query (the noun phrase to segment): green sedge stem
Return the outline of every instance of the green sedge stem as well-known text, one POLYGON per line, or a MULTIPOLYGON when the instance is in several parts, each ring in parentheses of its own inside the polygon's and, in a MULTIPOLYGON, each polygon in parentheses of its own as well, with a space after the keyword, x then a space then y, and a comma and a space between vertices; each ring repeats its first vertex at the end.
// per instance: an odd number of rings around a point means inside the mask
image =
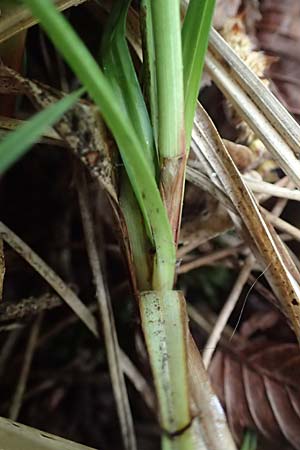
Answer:
POLYGON ((184 150, 184 108, 183 85, 180 12, 180 0, 151 0, 151 7, 156 63, 157 95, 158 101, 158 149, 160 158, 169 158, 180 156, 184 150))
POLYGON ((33 13, 39 20, 49 36, 83 84, 99 108, 108 126, 111 130, 116 140, 128 175, 140 207, 145 218, 151 225, 151 237, 156 250, 155 265, 153 275, 153 286, 158 290, 172 289, 174 277, 176 256, 172 233, 167 215, 154 178, 144 155, 141 150, 139 141, 130 122, 122 115, 110 84, 92 56, 70 25, 58 11, 50 0, 23 0, 29 6, 33 13))

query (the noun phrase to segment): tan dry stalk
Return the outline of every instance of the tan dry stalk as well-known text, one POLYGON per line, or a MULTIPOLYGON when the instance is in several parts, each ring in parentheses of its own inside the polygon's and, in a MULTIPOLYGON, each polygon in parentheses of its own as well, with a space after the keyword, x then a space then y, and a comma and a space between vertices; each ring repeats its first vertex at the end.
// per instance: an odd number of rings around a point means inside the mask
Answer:
MULTIPOLYGON (((245 285, 254 266, 255 260, 251 253, 246 260, 224 305, 221 310, 207 341, 205 347, 203 355, 203 362, 205 367, 208 368, 213 354, 217 347, 219 340, 232 312, 236 305, 239 299, 241 293, 245 285)), ((244 301, 245 303, 247 296, 244 301)))
POLYGON ((25 350, 24 359, 17 385, 12 401, 9 411, 9 418, 12 420, 17 420, 21 408, 26 387, 35 350, 37 341, 41 326, 43 317, 43 313, 41 313, 36 319, 32 327, 31 326, 30 334, 27 346, 25 350))
MULTIPOLYGON (((36 24, 37 23, 37 19, 33 17, 31 13, 28 8, 23 5, 17 4, 10 4, 7 1, 5 5, 1 5, 0 28, 0 43, 5 41, 11 37, 28 28, 36 24)), ((87 0, 54 0, 56 5, 58 9, 62 11, 73 6, 77 6, 87 0)))
POLYGON ((202 436, 206 445, 209 450, 237 450, 231 434, 228 428, 225 415, 218 399, 213 391, 199 351, 191 335, 189 333, 188 342, 188 349, 187 353, 188 357, 189 380, 191 393, 192 403, 195 406, 193 412, 195 417, 199 417, 199 424, 202 436))
POLYGON ((85 237, 88 256, 93 275, 97 299, 101 317, 109 368, 121 429, 125 449, 130 450, 136 450, 136 440, 130 406, 123 372, 121 368, 121 357, 114 317, 110 298, 107 287, 105 283, 98 252, 96 244, 96 239, 88 193, 88 187, 85 173, 82 168, 78 173, 77 186, 80 209, 85 237))
POLYGON ((299 285, 294 276, 289 269, 274 238, 270 225, 266 223, 252 194, 246 186, 225 147, 213 124, 204 110, 199 106, 196 118, 197 132, 195 128, 193 136, 206 159, 213 168, 219 180, 239 214, 239 218, 231 213, 231 216, 238 230, 241 232, 260 263, 263 271, 268 267, 265 275, 274 290, 278 296, 280 307, 289 320, 298 339, 300 340, 299 326, 300 320, 300 290, 299 285))
POLYGON ((79 316, 82 321, 95 336, 98 336, 98 332, 96 320, 89 310, 79 298, 49 266, 22 240, 11 230, 0 221, 0 235, 4 241, 10 245, 34 270, 42 276, 45 280, 61 297, 75 313, 79 316))

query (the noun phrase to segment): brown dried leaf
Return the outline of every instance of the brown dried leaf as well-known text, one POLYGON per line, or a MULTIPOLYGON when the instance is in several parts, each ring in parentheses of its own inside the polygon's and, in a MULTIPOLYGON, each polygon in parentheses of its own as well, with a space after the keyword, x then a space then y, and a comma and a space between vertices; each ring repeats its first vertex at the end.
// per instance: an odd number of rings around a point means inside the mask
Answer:
POLYGON ((295 449, 300 450, 300 390, 299 386, 300 368, 300 355, 298 345, 290 343, 278 344, 267 341, 248 345, 241 350, 238 355, 218 351, 215 356, 210 367, 210 374, 213 386, 226 411, 230 427, 236 440, 240 443, 245 428, 255 429, 268 441, 272 442, 272 448, 283 449, 288 442, 295 449))
POLYGON ((245 321, 241 326, 239 330, 239 333, 243 338, 248 339, 256 333, 260 332, 265 332, 279 325, 282 318, 281 314, 276 310, 271 310, 269 311, 258 311, 252 314, 250 318, 245 321))
POLYGON ((182 244, 177 253, 177 257, 181 258, 192 250, 214 238, 228 231, 233 228, 232 220, 230 218, 227 211, 221 204, 214 201, 208 202, 208 207, 205 211, 205 214, 198 213, 192 218, 184 223, 181 229, 180 239, 182 244))
POLYGON ((283 247, 273 229, 263 216, 260 211, 252 192, 248 189, 209 117, 200 104, 197 109, 193 132, 193 145, 199 148, 197 153, 208 174, 227 194, 236 210, 238 215, 229 212, 238 232, 240 232, 248 244, 265 273, 265 275, 278 299, 278 306, 288 319, 299 341, 300 341, 300 299, 299 274, 287 252, 283 251, 283 247))
POLYGON ((254 166, 257 159, 257 154, 247 146, 243 145, 224 139, 222 139, 231 157, 239 170, 243 172, 249 170, 250 167, 254 166))

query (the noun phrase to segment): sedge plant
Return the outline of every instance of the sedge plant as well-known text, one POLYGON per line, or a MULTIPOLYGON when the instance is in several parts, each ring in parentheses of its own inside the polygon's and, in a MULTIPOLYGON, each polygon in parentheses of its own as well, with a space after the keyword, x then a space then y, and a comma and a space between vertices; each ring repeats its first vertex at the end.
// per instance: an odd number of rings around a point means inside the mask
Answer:
MULTIPOLYGON (((130 262, 139 305, 142 325, 155 385, 159 409, 159 421, 162 437, 162 450, 192 450, 198 448, 191 409, 191 399, 188 372, 189 336, 184 296, 174 289, 176 254, 182 209, 186 164, 196 104, 215 0, 199 0, 190 1, 182 27, 179 0, 142 0, 140 8, 143 45, 142 87, 139 81, 126 40, 126 20, 130 0, 114 0, 99 48, 98 60, 95 60, 62 14, 58 12, 51 0, 23 0, 38 20, 97 106, 115 140, 123 165, 119 174, 119 205, 125 220, 130 243, 130 262)), ((51 107, 32 120, 43 122, 43 126, 38 127, 27 125, 32 144, 45 127, 54 122, 57 108, 51 107)), ((0 171, 7 167, 8 152, 4 141, 0 146, 0 171)), ((60 102, 60 113, 70 106, 77 93, 60 102)))

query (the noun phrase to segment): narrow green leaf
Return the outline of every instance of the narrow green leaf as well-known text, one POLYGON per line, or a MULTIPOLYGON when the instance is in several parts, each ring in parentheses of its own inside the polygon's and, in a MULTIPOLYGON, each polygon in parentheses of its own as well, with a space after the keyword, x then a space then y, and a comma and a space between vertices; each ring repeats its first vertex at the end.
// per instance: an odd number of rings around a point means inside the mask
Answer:
POLYGON ((158 149, 160 158, 172 158, 181 155, 184 149, 182 145, 184 142, 184 108, 183 85, 180 12, 180 0, 151 0, 151 7, 153 30, 156 64, 157 94, 158 106, 158 149))
MULTIPOLYGON (((126 18, 130 1, 117 0, 113 5, 102 39, 100 57, 105 75, 112 85, 119 98, 121 108, 134 129, 140 142, 140 147, 144 152, 153 176, 155 176, 156 166, 154 159, 154 145, 151 125, 148 113, 126 41, 126 18)), ((150 288, 152 282, 150 272, 151 267, 149 255, 149 242, 146 235, 151 235, 151 226, 148 220, 143 222, 138 204, 130 186, 127 175, 122 173, 120 180, 120 204, 126 220, 138 285, 143 290, 150 288), (145 226, 147 231, 145 234, 145 226)))
POLYGON ((182 32, 182 49, 183 57, 184 79, 185 107, 185 127, 187 148, 189 148, 197 99, 205 60, 205 54, 207 49, 210 29, 215 5, 215 0, 190 0, 184 20, 182 32))
POLYGON ((152 268, 153 263, 151 259, 151 254, 150 250, 151 246, 147 237, 142 216, 127 176, 126 172, 121 170, 120 179, 120 195, 119 202, 124 215, 128 232, 135 270, 137 285, 140 290, 146 290, 151 289, 152 283, 152 268))
POLYGON ((0 142, 0 172, 4 172, 8 168, 30 148, 43 134, 47 129, 49 127, 55 123, 67 110, 71 108, 82 94, 85 90, 81 89, 65 97, 61 100, 35 115, 34 117, 24 124, 19 127, 13 132, 7 136, 4 140, 0 142))
POLYGON ((149 169, 149 165, 142 150, 138 139, 130 121, 123 114, 111 85, 83 43, 67 21, 55 8, 51 0, 23 0, 30 8, 34 14, 39 20, 51 39, 82 82, 93 99, 98 106, 108 126, 111 130, 118 144, 125 167, 145 220, 151 224, 151 234, 150 238, 155 246, 156 252, 155 264, 153 276, 153 284, 158 289, 172 289, 176 259, 172 233, 166 212, 154 177, 149 169))
POLYGON ((154 175, 155 173, 154 148, 152 129, 149 116, 132 60, 126 40, 126 18, 130 1, 116 0, 113 5, 104 33, 102 40, 101 51, 101 57, 104 73, 119 93, 120 97, 120 102, 125 114, 127 114, 128 120, 130 120, 140 142, 141 148, 144 150, 146 158, 154 175))

